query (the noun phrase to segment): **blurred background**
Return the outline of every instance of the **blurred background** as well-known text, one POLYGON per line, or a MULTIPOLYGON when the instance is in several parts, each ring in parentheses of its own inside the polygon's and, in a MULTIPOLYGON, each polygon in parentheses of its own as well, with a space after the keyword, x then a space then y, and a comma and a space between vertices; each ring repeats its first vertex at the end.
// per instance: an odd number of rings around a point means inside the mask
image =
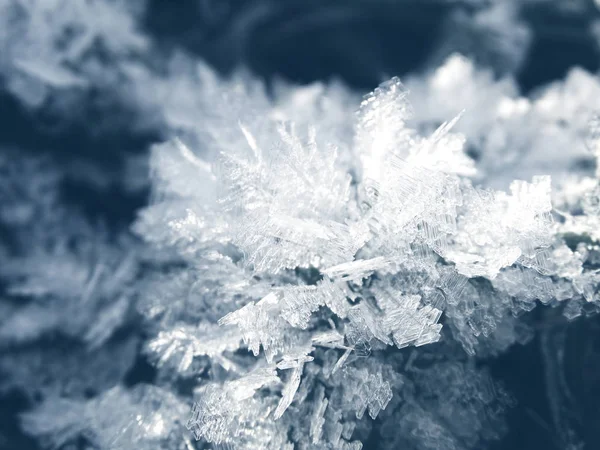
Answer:
MULTIPOLYGON (((120 13, 99 11, 98 40, 80 53, 60 53, 58 46, 68 47, 82 32, 68 23, 97 23, 83 13, 74 13, 69 21, 71 2, 47 1, 43 24, 32 25, 29 1, 0 0, 0 79, 0 151, 6 160, 25 154, 43 158, 62 170, 61 197, 91 223, 101 223, 109 236, 116 236, 132 222, 136 211, 148 201, 146 153, 151 144, 176 134, 149 104, 150 91, 134 92, 130 80, 163 74, 168 83, 181 68, 173 61, 173 54, 202 60, 224 77, 244 71, 265 82, 268 92, 281 80, 299 85, 336 80, 361 95, 391 76, 425 73, 441 64, 456 51, 472 59, 480 67, 490 69, 495 78, 511 77, 523 95, 535 96, 540 87, 564 78, 574 66, 595 74, 600 67, 600 6, 592 0, 263 0, 105 1, 120 13), (46 70, 61 54, 60 70, 46 70)), ((597 316, 570 322, 557 320, 553 310, 536 309, 531 320, 539 326, 539 333, 526 345, 515 345, 501 356, 481 360, 514 396, 517 405, 507 413, 508 433, 493 449, 563 449, 560 433, 575 431, 584 448, 600 449, 600 321, 597 316)), ((0 449, 35 449, 40 447, 19 428, 18 417, 34 401, 15 384, 6 382, 0 384, 0 449)), ((156 377, 153 367, 141 355, 114 377, 124 377, 130 385, 156 377)), ((24 354, 2 345, 5 359, 0 366, 0 377, 14 377, 14 366, 31 359, 36 350, 32 343, 24 354)), ((47 359, 54 351, 71 353, 69 341, 45 340, 47 359)), ((9 248, 16 238, 2 224, 3 247, 9 248)), ((43 359, 37 370, 51 378, 56 375, 43 359)), ((134 324, 120 333, 127 335, 139 333, 134 324)), ((0 177, 8 177, 6 163, 0 177)), ((26 186, 28 171, 23 170, 26 186)))

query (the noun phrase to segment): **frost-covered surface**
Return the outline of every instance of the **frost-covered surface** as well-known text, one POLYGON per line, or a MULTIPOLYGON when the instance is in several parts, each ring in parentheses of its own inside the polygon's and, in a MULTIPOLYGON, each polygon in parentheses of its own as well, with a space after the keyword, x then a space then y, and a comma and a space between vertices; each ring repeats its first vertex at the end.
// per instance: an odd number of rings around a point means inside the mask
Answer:
MULTIPOLYGON (((45 448, 152 449, 483 449, 502 438, 508 429, 506 417, 517 403, 509 390, 492 376, 489 361, 536 337, 542 348, 544 384, 549 400, 549 426, 533 411, 534 420, 554 430, 558 448, 582 448, 563 373, 564 351, 552 326, 595 314, 599 308, 600 142, 600 81, 581 67, 526 97, 512 74, 523 62, 531 31, 518 13, 525 3, 463 1, 447 21, 446 40, 429 59, 437 65, 384 82, 364 97, 338 81, 300 86, 278 80, 268 86, 245 69, 223 76, 188 51, 165 52, 143 29, 144 2, 94 1, 78 3, 9 0, 0 6, 0 69, 3 90, 31 113, 51 112, 69 123, 99 93, 108 99, 98 110, 123 104, 133 113, 124 130, 149 130, 168 140, 150 147, 147 158, 124 155, 121 170, 104 174, 83 158, 65 165, 47 156, 4 146, 0 157, 0 395, 21 395, 26 405, 19 413, 19 428, 45 448), (149 167, 150 199, 127 227, 98 219, 77 196, 78 186, 107 196, 115 186, 131 195, 149 183, 138 173, 149 167), (485 36, 470 58, 453 51, 485 36)), ((231 33, 248 37, 256 23, 283 7, 264 0, 254 18, 243 14, 230 20, 231 33)), ((358 0, 346 11, 365 8, 358 0)))
MULTIPOLYGON (((327 386, 319 397, 310 427, 314 433, 328 422, 323 409, 345 414, 352 410, 360 420, 367 410, 372 419, 388 406, 395 392, 401 397, 405 389, 402 376, 384 376, 391 368, 363 362, 380 359, 386 347, 421 346, 439 341, 443 324, 450 330, 446 338, 457 340, 469 355, 498 353, 514 342, 524 342, 532 335, 518 326, 515 317, 535 307, 536 302, 568 305, 564 312, 572 319, 583 301, 594 305, 595 271, 584 270, 583 263, 593 246, 582 243, 571 250, 565 240, 572 222, 589 221, 591 216, 553 212, 551 178, 543 175, 511 182, 506 192, 478 186, 477 164, 465 153, 465 137, 453 129, 468 112, 446 121, 427 136, 421 136, 412 123, 426 129, 433 120, 409 105, 409 92, 398 79, 391 79, 364 98, 355 117, 344 115, 354 126, 354 137, 341 144, 352 157, 339 158, 334 138, 339 125, 318 122, 313 125, 283 121, 302 111, 276 105, 276 113, 231 117, 236 104, 251 104, 251 94, 235 94, 231 107, 224 96, 217 110, 227 111, 235 125, 228 134, 214 135, 216 124, 209 122, 197 132, 198 140, 212 132, 209 148, 195 152, 180 141, 156 146, 152 151, 154 203, 142 212, 133 229, 159 248, 173 248, 190 268, 209 267, 221 277, 205 286, 218 286, 212 297, 221 314, 219 329, 201 324, 208 342, 221 335, 211 352, 202 345, 201 330, 178 325, 174 332, 161 331, 149 347, 163 365, 168 364, 185 374, 195 357, 207 357, 229 373, 219 388, 200 386, 189 427, 198 439, 250 448, 255 416, 273 420, 267 441, 291 435, 286 411, 302 410, 307 387, 316 378, 327 386), (257 367, 231 360, 236 349, 245 347, 258 357, 257 367), (339 400, 338 385, 349 391, 339 400), (323 126, 325 138, 318 138, 323 126)), ((452 81, 466 83, 464 77, 453 79, 457 70, 493 85, 491 77, 477 74, 468 60, 455 56, 417 87, 437 93, 452 81)), ((463 440, 463 428, 445 425, 430 445, 463 440)), ((530 102, 510 97, 510 85, 486 92, 500 102, 530 102)), ((472 123, 466 132, 483 141, 483 125, 472 123)), ((487 435, 471 435, 464 445, 475 449, 487 435)), ((337 436, 321 436, 324 446, 340 446, 337 436)), ((537 102, 542 105, 557 95, 552 87, 537 102)), ((416 417, 430 439, 435 427, 416 417)), ((494 110, 491 118, 476 118, 500 127, 494 110)), ((487 155, 486 142, 476 142, 478 152, 487 155)), ((403 399, 396 408, 410 408, 411 400, 403 399)), ((169 299, 153 306, 166 312, 169 299)), ((269 106, 260 95, 256 107, 269 106)), ((288 444, 303 442, 306 432, 288 444)), ((308 101, 322 98, 308 91, 308 101)), ((203 281, 177 279, 177 283, 195 283, 203 281)), ((579 235, 593 233, 592 228, 575 232, 579 235)))

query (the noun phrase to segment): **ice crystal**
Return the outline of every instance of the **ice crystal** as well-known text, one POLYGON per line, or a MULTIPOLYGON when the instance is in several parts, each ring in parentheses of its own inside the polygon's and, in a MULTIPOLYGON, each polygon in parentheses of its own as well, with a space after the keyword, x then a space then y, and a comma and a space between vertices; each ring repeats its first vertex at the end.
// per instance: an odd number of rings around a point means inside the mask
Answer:
POLYGON ((159 358, 157 365, 161 366, 175 360, 177 371, 183 373, 189 369, 194 358, 198 356, 206 356, 216 361, 220 360, 223 367, 229 369, 235 365, 222 355, 224 351, 236 351, 240 346, 241 337, 238 333, 219 328, 215 329, 216 325, 206 323, 194 328, 182 324, 166 331, 159 332, 158 336, 148 343, 148 350, 159 358))

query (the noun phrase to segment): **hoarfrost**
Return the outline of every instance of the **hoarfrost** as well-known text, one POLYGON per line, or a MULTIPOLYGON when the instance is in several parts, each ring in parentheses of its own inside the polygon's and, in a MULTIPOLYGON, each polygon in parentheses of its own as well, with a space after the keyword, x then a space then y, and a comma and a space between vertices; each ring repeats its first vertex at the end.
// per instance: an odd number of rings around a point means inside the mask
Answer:
MULTIPOLYGON (((188 427, 196 438, 219 448, 246 449, 275 448, 358 449, 378 432, 382 448, 476 449, 503 433, 502 413, 512 401, 474 358, 495 355, 517 342, 527 342, 535 332, 518 318, 539 303, 561 308, 568 320, 599 310, 600 208, 598 181, 598 78, 578 68, 532 97, 521 97, 510 74, 499 79, 467 58, 454 53, 438 68, 402 81, 394 77, 360 100, 340 84, 295 87, 279 82, 271 92, 245 72, 223 79, 201 62, 183 53, 171 55, 160 74, 141 61, 152 43, 135 26, 136 7, 117 1, 94 1, 70 9, 56 0, 47 3, 11 1, 2 6, 0 70, 10 92, 32 111, 53 103, 66 114, 72 97, 94 90, 119 93, 138 110, 138 123, 177 138, 151 148, 152 202, 140 211, 132 229, 148 246, 85 221, 77 212, 61 207, 60 185, 64 174, 42 159, 0 155, 0 225, 12 231, 0 244, 2 291, 9 299, 0 320, 2 391, 21 388, 36 407, 22 416, 22 428, 55 447, 66 446, 82 438, 99 448, 195 448, 181 428, 190 406, 183 397, 191 382, 197 384, 188 427), (139 383, 129 389, 119 385, 133 368, 139 333, 147 338, 141 347, 156 370, 156 387, 139 383), (49 337, 73 343, 74 353, 19 348, 49 337), (144 324, 118 343, 111 340, 138 311, 144 324), (103 70, 98 46, 105 52, 112 69, 103 70)), ((515 68, 522 58, 509 43, 528 41, 528 33, 517 21, 515 2, 494 2, 489 9, 477 4, 471 27, 494 31, 485 37, 497 40, 495 56, 515 68), (505 33, 506 23, 519 25, 511 36, 505 33)))
MULTIPOLYGON (((443 313, 453 335, 469 353, 493 351, 527 337, 511 320, 512 314, 532 308, 537 299, 545 303, 557 300, 557 292, 547 276, 551 274, 548 257, 555 243, 550 176, 511 182, 509 193, 475 186, 475 164, 465 153, 465 137, 452 131, 470 113, 460 113, 424 138, 411 125, 413 110, 408 101, 408 91, 398 79, 392 79, 364 98, 357 116, 355 140, 343 143, 357 159, 339 161, 334 144, 319 137, 319 128, 278 121, 270 117, 236 118, 240 140, 229 140, 211 133, 211 151, 202 157, 180 141, 154 149, 155 203, 142 212, 135 229, 151 241, 176 247, 189 264, 212 264, 223 259, 248 285, 262 286, 263 294, 248 296, 218 321, 224 327, 236 326, 244 344, 257 357, 263 351, 267 363, 289 372, 276 407, 273 398, 263 405, 265 417, 281 420, 302 406, 303 376, 311 378, 316 355, 329 348, 331 361, 321 370, 333 379, 363 380, 342 403, 352 405, 359 420, 367 410, 373 419, 390 404, 394 392, 382 372, 354 368, 356 358, 379 352, 386 346, 420 346, 441 340, 443 313), (514 288, 521 285, 538 287, 526 294, 514 288), (327 319, 329 331, 319 331, 318 324, 327 319), (483 338, 491 340, 498 334, 497 343, 487 346, 483 338), (500 330, 514 335, 500 337, 500 330)), ((219 349, 228 349, 216 343, 212 352, 198 350, 198 344, 172 345, 163 331, 153 343, 168 359, 177 347, 184 351, 181 370, 187 369, 193 355, 204 353, 224 368, 219 349)), ((227 410, 227 421, 215 423, 213 432, 196 427, 196 436, 215 442, 233 442, 246 428, 238 428, 237 412, 227 410)), ((323 397, 310 426, 313 443, 320 442, 323 414, 334 414, 332 399, 323 397)), ((200 424, 214 401, 196 405, 193 423, 200 424)), ((454 58, 444 70, 465 68, 474 73, 468 62, 454 58)), ((259 395, 251 404, 258 409, 267 399, 259 395)), ((437 85, 450 75, 441 72, 437 85)), ((500 97, 511 92, 498 88, 500 97)), ((196 136, 205 136, 208 131, 196 131, 196 136)), ((221 391, 205 394, 211 399, 221 391)), ((481 83, 494 83, 484 76, 481 83)))

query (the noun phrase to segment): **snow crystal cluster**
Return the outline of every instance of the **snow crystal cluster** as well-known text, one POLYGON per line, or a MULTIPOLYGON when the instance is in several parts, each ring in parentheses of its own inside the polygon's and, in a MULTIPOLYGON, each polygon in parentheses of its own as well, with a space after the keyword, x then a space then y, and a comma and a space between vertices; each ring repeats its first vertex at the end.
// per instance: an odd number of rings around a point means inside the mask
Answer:
MULTIPOLYGON (((191 55, 180 50, 152 63, 158 45, 136 25, 145 5, 114 0, 81 2, 9 0, 0 5, 0 68, 3 90, 32 112, 50 110, 71 120, 76 108, 100 93, 133 110, 131 129, 153 129, 166 140, 149 149, 150 199, 126 230, 92 220, 64 191, 71 175, 52 159, 5 146, 0 154, 0 257, 5 261, 0 268, 0 393, 20 392, 29 406, 19 416, 21 429, 46 448, 150 449, 481 449, 506 433, 505 414, 516 402, 480 361, 529 341, 537 330, 525 319, 535 307, 561 312, 565 321, 596 313, 600 305, 598 262, 600 258, 600 115, 600 79, 580 68, 529 96, 522 96, 510 73, 500 76, 455 52, 438 66, 384 82, 363 98, 339 82, 298 86, 279 81, 269 87, 241 70, 225 78, 191 55)), ((491 2, 493 6, 480 6, 469 25, 508 47, 512 41, 497 32, 516 20, 515 2, 491 2)), ((509 38, 526 41, 528 30, 523 26, 509 38)), ((578 440, 567 432, 564 447, 578 440)), ((511 53, 497 44, 499 54, 511 53)))

